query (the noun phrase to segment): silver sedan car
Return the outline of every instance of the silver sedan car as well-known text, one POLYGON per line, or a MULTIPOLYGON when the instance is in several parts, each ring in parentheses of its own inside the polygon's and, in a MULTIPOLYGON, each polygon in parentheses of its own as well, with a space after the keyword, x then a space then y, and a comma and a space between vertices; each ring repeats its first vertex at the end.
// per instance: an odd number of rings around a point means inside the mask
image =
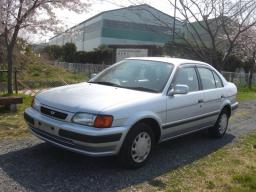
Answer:
POLYGON ((25 110, 24 116, 31 132, 38 137, 50 143, 68 150, 91 156, 102 156, 117 155, 121 164, 129 168, 136 168, 144 165, 151 156, 153 147, 158 143, 202 130, 207 129, 212 136, 219 138, 225 135, 229 119, 233 112, 238 106, 236 99, 237 89, 233 83, 228 82, 218 71, 208 64, 197 61, 172 58, 130 58, 113 65, 100 73, 88 82, 55 88, 41 93, 35 97, 31 107, 25 110))

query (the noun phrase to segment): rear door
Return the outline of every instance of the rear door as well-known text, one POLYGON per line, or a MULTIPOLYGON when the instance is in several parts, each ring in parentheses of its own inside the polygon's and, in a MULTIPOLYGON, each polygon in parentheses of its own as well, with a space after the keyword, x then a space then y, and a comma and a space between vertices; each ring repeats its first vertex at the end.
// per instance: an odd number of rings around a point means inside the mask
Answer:
POLYGON ((210 68, 199 65, 198 64, 197 68, 201 83, 202 87, 202 90, 199 98, 201 106, 200 115, 202 115, 203 119, 203 124, 211 126, 215 123, 219 114, 223 97, 223 85, 220 78, 218 78, 218 75, 211 69, 210 68))

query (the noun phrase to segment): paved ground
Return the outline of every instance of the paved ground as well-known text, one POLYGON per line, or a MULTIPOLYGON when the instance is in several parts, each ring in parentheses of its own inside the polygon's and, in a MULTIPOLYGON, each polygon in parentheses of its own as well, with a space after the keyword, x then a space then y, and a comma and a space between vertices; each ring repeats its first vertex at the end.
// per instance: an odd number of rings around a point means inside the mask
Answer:
POLYGON ((33 191, 37 192, 60 191, 65 191, 69 192, 74 191, 113 191, 146 181, 192 162, 230 143, 234 142, 237 137, 244 135, 256 129, 256 101, 251 101, 242 103, 239 109, 234 117, 231 121, 229 128, 229 132, 223 139, 217 140, 208 138, 205 134, 199 133, 181 138, 159 145, 156 150, 150 162, 144 167, 138 170, 124 170, 118 167, 115 158, 89 158, 59 149, 55 148, 48 144, 42 142, 33 137, 30 137, 17 140, 0 141, 0 191, 6 192, 21 191, 33 191))

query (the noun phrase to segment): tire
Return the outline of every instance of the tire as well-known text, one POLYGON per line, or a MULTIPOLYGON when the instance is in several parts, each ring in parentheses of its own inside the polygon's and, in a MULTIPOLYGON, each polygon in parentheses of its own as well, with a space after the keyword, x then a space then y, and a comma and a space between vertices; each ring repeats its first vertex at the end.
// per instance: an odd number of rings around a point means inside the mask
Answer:
POLYGON ((134 125, 127 135, 120 151, 118 156, 118 160, 122 167, 124 167, 130 169, 135 169, 140 167, 144 165, 148 161, 151 156, 153 148, 155 144, 155 136, 153 131, 150 126, 144 123, 139 123, 135 125, 134 125))
POLYGON ((217 121, 213 127, 209 129, 210 136, 214 137, 215 138, 222 138, 226 133, 228 126, 229 120, 229 116, 225 109, 224 112, 223 110, 219 116, 217 121))

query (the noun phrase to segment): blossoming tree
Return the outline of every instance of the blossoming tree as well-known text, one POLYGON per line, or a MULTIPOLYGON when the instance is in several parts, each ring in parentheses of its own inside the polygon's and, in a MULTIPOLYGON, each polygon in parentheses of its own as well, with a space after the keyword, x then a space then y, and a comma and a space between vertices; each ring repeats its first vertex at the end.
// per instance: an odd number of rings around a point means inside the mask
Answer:
POLYGON ((75 12, 80 13, 86 10, 86 9, 90 4, 89 0, 0 0, 0 35, 4 40, 5 45, 7 53, 8 73, 8 93, 11 94, 13 93, 13 88, 12 84, 13 80, 13 53, 16 42, 20 32, 29 31, 35 33, 46 31, 51 31, 55 30, 59 27, 60 21, 57 17, 55 13, 55 9, 66 9, 75 12))

